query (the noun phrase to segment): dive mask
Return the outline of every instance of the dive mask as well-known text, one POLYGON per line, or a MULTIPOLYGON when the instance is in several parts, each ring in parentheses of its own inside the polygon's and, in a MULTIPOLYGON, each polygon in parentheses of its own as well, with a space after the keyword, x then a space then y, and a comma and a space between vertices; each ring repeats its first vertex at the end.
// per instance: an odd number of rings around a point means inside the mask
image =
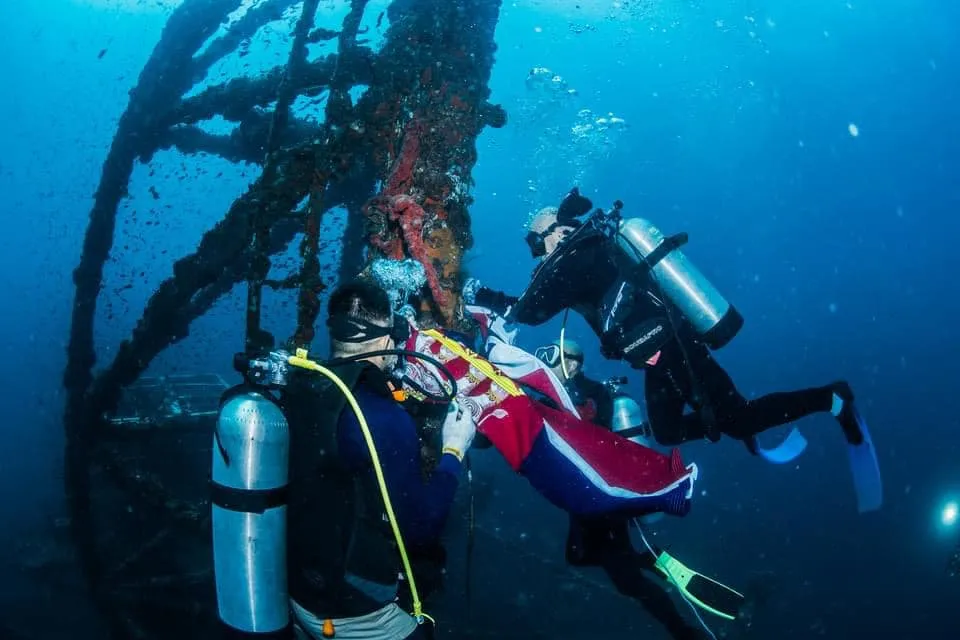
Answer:
POLYGON ((556 221, 539 234, 533 231, 527 233, 525 240, 529 247, 533 258, 540 258, 546 254, 546 245, 545 240, 559 225, 556 221))
POLYGON ((409 321, 403 316, 399 314, 393 314, 393 322, 391 326, 380 326, 367 321, 342 315, 328 318, 326 325, 330 331, 331 338, 337 341, 347 343, 362 343, 389 335, 396 345, 404 345, 410 336, 409 321))
MULTIPOLYGON (((561 363, 561 350, 558 345, 553 344, 539 347, 534 352, 536 357, 550 367, 554 367, 561 363)), ((565 360, 571 360, 583 363, 583 356, 578 354, 572 354, 568 352, 563 353, 565 360)))

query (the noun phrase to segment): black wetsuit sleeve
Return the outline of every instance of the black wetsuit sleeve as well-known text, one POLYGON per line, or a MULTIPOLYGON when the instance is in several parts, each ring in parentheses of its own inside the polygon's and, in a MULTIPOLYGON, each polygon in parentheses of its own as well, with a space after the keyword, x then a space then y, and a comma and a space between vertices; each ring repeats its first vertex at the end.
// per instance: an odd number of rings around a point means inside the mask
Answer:
POLYGON ((583 315, 592 326, 591 318, 602 301, 603 294, 618 277, 618 269, 609 239, 595 230, 586 228, 570 237, 535 269, 529 285, 511 311, 511 320, 525 325, 540 326, 567 308, 583 315))
POLYGON ((485 287, 481 287, 476 291, 475 300, 476 305, 488 308, 498 314, 502 315, 506 313, 507 308, 515 304, 519 298, 506 294, 506 293, 485 287))

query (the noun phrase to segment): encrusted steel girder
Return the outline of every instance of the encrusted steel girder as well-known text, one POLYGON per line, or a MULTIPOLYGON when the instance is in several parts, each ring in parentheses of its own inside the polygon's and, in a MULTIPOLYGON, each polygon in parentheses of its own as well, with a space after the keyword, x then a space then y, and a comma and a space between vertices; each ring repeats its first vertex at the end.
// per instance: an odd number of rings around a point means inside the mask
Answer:
POLYGON ((378 164, 390 168, 381 175, 383 190, 365 208, 373 257, 412 257, 424 264, 431 296, 425 299, 423 312, 446 326, 459 322, 460 267, 463 254, 472 244, 469 215, 471 172, 476 160, 476 138, 485 126, 502 127, 507 119, 502 109, 488 104, 488 85, 495 50, 494 35, 500 4, 498 0, 476 0, 463 2, 399 0, 390 6, 391 29, 401 27, 407 36, 390 40, 381 54, 394 62, 394 82, 371 88, 377 108, 361 122, 382 142, 374 148, 378 164), (418 5, 419 10, 402 13, 402 6, 418 5))
POLYGON ((115 471, 116 485, 135 493, 130 500, 170 511, 176 520, 202 529, 195 510, 164 495, 162 483, 123 473, 116 447, 103 445, 102 415, 115 407, 121 394, 163 349, 188 335, 190 324, 237 283, 249 279, 256 310, 247 325, 259 330, 259 299, 256 288, 264 284, 270 256, 284 248, 301 230, 303 266, 291 283, 300 288, 296 343, 308 345, 319 308, 321 281, 317 236, 324 211, 343 205, 348 213, 339 277, 348 277, 363 268, 363 260, 383 255, 414 257, 425 265, 429 284, 421 310, 423 319, 454 326, 458 321, 461 257, 472 243, 468 207, 476 138, 485 126, 503 126, 503 110, 487 102, 500 0, 394 0, 387 11, 390 23, 383 48, 376 54, 356 41, 367 0, 354 0, 339 32, 311 28, 318 1, 266 0, 250 11, 217 40, 201 48, 241 3, 237 0, 186 0, 172 15, 131 96, 106 160, 74 278, 76 288, 65 375, 66 487, 74 539, 91 591, 115 637, 129 637, 130 616, 116 612, 107 583, 112 574, 97 555, 97 528, 91 513, 90 468, 95 464, 115 471), (184 153, 208 152, 233 160, 261 164, 264 172, 203 237, 195 252, 174 263, 172 274, 153 292, 131 337, 122 343, 113 361, 94 379, 94 319, 106 261, 112 251, 118 206, 125 197, 135 162, 148 162, 157 151, 174 146, 184 153), (190 98, 183 97, 216 62, 297 3, 302 7, 289 64, 254 79, 235 79, 190 98), (295 97, 328 94, 321 124, 295 118, 288 109, 295 97), (312 63, 306 60, 304 43, 338 38, 338 51, 312 63), (230 136, 209 135, 195 125, 216 115, 239 124, 230 136), (348 92, 359 84, 370 87, 354 104, 348 92), (275 101, 278 105, 271 115, 262 109, 275 101), (306 197, 306 210, 295 211, 306 197))

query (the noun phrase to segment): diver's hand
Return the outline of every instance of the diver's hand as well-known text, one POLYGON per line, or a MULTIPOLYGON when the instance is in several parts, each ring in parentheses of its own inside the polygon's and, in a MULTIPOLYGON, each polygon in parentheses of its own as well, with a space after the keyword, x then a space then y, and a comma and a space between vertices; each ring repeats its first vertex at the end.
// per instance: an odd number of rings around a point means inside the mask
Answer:
POLYGON ((518 302, 519 298, 507 294, 501 291, 494 290, 487 287, 479 287, 474 293, 475 304, 485 307, 496 313, 504 316, 508 315, 511 308, 518 302))
POLYGON ((463 410, 455 401, 450 403, 442 429, 442 445, 443 449, 452 448, 461 454, 461 458, 468 450, 472 444, 476 433, 476 425, 471 412, 463 410))

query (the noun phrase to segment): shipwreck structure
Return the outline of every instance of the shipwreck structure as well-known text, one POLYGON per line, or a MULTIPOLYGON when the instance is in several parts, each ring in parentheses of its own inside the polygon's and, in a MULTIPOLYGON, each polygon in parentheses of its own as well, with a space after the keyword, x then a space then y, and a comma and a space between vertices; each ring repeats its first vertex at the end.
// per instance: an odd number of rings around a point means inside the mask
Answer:
POLYGON ((260 324, 263 287, 298 290, 296 334, 279 338, 297 347, 311 344, 323 284, 319 255, 320 222, 335 207, 348 211, 341 260, 336 278, 356 275, 374 257, 413 258, 424 266, 428 289, 420 308, 421 317, 449 327, 459 324, 461 257, 471 245, 469 188, 479 132, 506 124, 504 110, 487 102, 500 0, 394 0, 378 19, 390 21, 379 51, 364 45, 361 27, 368 0, 351 0, 339 30, 316 27, 319 0, 262 0, 224 28, 228 17, 239 9, 242 0, 186 0, 173 12, 130 97, 103 168, 74 280, 76 286, 65 376, 66 487, 73 539, 91 595, 113 638, 206 638, 215 615, 208 554, 209 518, 205 477, 182 477, 177 488, 157 468, 168 454, 182 460, 209 456, 210 401, 225 384, 217 379, 138 379, 159 352, 189 335, 191 323, 239 283, 247 282, 246 339, 248 350, 265 349, 278 341, 260 324), (153 292, 133 333, 95 376, 94 320, 119 213, 135 165, 170 147, 187 154, 203 152, 260 165, 261 174, 201 240, 195 252, 173 263, 171 275, 153 292), (296 11, 288 63, 255 78, 235 78, 186 97, 213 64, 243 46, 261 27, 296 11), (299 273, 282 281, 267 280, 272 257, 302 234, 299 273), (301 121, 290 106, 302 96, 326 96, 323 117, 301 121), (237 125, 230 135, 212 135, 196 125, 217 115, 237 125), (335 42, 335 51, 314 61, 308 58, 309 43, 335 42), (136 400, 164 409, 142 421, 136 400), (128 505, 106 518, 102 513, 106 504, 128 505), (368 87, 355 99, 351 89, 368 87))
MULTIPOLYGON (((472 244, 469 208, 477 136, 486 128, 506 125, 505 110, 487 101, 501 0, 393 0, 385 9, 369 0, 185 0, 172 14, 133 91, 104 164, 74 280, 76 288, 65 375, 65 488, 70 514, 65 520, 90 598, 105 629, 83 629, 85 637, 145 640, 211 638, 216 626, 208 480, 215 415, 221 392, 231 382, 212 374, 143 376, 158 354, 188 336, 192 324, 239 284, 247 293, 243 316, 247 351, 310 345, 325 283, 352 277, 378 258, 411 259, 422 265, 425 285, 418 298, 420 322, 461 328, 462 257, 472 244), (131 336, 120 344, 112 361, 96 363, 94 325, 118 221, 134 169, 168 148, 260 167, 258 176, 151 295, 131 336), (235 54, 242 57, 260 31, 286 21, 292 24, 287 62, 254 77, 232 77, 219 84, 202 84, 215 64, 235 54), (296 294, 296 328, 289 335, 273 336, 260 321, 265 287, 296 294), (321 259, 321 222, 340 210, 347 212, 339 263, 325 268, 321 259), (298 266, 289 277, 270 279, 271 262, 299 237, 298 266), (202 123, 216 119, 233 124, 230 134, 213 134, 202 123), (334 8, 341 24, 318 26, 318 12, 334 8), (323 102, 322 113, 304 114, 293 106, 298 102, 323 102), (376 47, 368 43, 370 24, 383 34, 376 47), (325 44, 323 56, 309 56, 310 46, 325 44)), ((616 596, 612 586, 564 565, 562 546, 566 515, 554 510, 532 516, 520 497, 531 489, 508 472, 487 485, 477 482, 478 521, 483 518, 483 502, 500 493, 512 496, 490 511, 490 527, 474 526, 473 500, 447 525, 451 539, 467 540, 461 549, 448 549, 449 582, 429 611, 441 621, 443 638, 621 637, 625 634, 658 637, 649 620, 625 627, 623 619, 637 615, 636 603, 616 596), (535 523, 544 535, 523 532, 535 523), (504 565, 516 571, 505 584, 504 565)), ((496 470, 477 458, 478 477, 492 478, 496 470)), ((226 363, 210 363, 210 370, 224 370, 226 363)))

